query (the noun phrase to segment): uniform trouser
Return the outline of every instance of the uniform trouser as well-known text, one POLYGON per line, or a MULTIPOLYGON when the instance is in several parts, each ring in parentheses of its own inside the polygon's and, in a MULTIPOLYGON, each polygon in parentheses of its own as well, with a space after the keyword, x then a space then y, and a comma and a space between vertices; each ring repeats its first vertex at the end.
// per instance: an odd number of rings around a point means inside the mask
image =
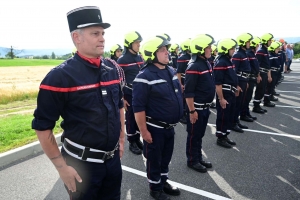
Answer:
POLYGON ((147 143, 144 139, 144 143, 143 156, 147 159, 146 164, 147 177, 149 184, 150 189, 154 191, 158 191, 163 189, 163 184, 167 181, 168 177, 169 167, 168 167, 172 157, 174 146, 174 128, 168 129, 164 129, 158 128, 148 125, 147 126, 148 130, 151 134, 153 143, 147 143))
POLYGON ((267 86, 266 92, 267 91, 269 91, 265 93, 268 93, 269 95, 273 95, 275 92, 275 86, 277 82, 278 76, 278 71, 271 71, 272 82, 270 84, 268 81, 267 86))
POLYGON ((230 134, 230 130, 232 126, 234 117, 234 113, 236 104, 236 98, 234 93, 230 91, 223 90, 223 95, 224 99, 229 103, 227 105, 226 103, 226 108, 224 110, 221 106, 219 100, 216 103, 217 112, 216 127, 216 136, 219 138, 224 137, 230 134))
POLYGON ((254 79, 250 79, 248 83, 249 86, 248 87, 246 94, 245 102, 244 102, 241 114, 239 115, 244 116, 245 116, 250 114, 249 109, 249 104, 251 100, 253 95, 254 87, 255 87, 257 82, 256 83, 256 78, 254 79))
POLYGON ((140 138, 140 134, 139 129, 135 120, 135 118, 132 105, 132 95, 124 95, 124 99, 128 102, 130 106, 127 106, 127 110, 125 115, 126 123, 127 140, 130 142, 138 141, 140 138))
POLYGON ((246 81, 239 81, 239 86, 242 90, 244 92, 240 92, 239 94, 240 95, 236 97, 236 105, 234 115, 234 123, 237 123, 239 120, 239 116, 242 110, 243 106, 245 102, 247 91, 247 86, 248 80, 246 81))
POLYGON ((76 170, 78 174, 82 179, 82 183, 76 182, 76 192, 71 192, 66 188, 69 194, 71 200, 88 200, 92 199, 111 200, 120 200, 121 191, 122 173, 121 164, 119 156, 119 152, 117 149, 113 158, 107 160, 103 163, 98 163, 82 161, 72 157, 65 152, 62 147, 62 154, 66 161, 67 165, 72 166, 76 170))
POLYGON ((202 151, 201 153, 202 145, 202 138, 204 137, 207 124, 210 113, 209 108, 208 109, 200 110, 196 110, 196 111, 198 115, 198 120, 193 124, 191 124, 190 120, 190 116, 188 113, 187 122, 187 129, 188 136, 187 134, 186 148, 187 164, 193 165, 202 161, 202 151))
MULTIPOLYGON (((267 73, 261 72, 260 75, 262 79, 260 82, 261 83, 258 83, 256 87, 254 101, 253 100, 254 106, 255 107, 260 106, 258 105, 262 102, 261 101, 265 94, 267 84, 268 80, 268 76, 267 73)), ((265 96, 265 100, 270 103, 268 95, 266 98, 265 96)))

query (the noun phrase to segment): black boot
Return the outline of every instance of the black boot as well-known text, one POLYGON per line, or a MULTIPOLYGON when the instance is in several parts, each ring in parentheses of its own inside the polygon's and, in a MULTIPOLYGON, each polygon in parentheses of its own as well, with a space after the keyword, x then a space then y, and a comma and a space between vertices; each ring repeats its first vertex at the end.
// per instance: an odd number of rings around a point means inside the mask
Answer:
POLYGON ((270 101, 278 101, 278 98, 277 98, 272 95, 270 95, 270 101))
POLYGON ((197 164, 187 164, 188 167, 198 172, 205 173, 207 172, 207 170, 205 166, 199 163, 195 163, 197 164))
POLYGON ((232 145, 236 145, 236 141, 235 143, 234 141, 230 139, 226 136, 225 138, 228 144, 232 145))
POLYGON ((236 122, 232 127, 231 130, 242 133, 244 132, 239 126, 236 122))
POLYGON ((249 114, 246 115, 254 120, 257 120, 257 117, 253 116, 249 113, 249 114))
POLYGON ((136 143, 137 142, 130 142, 129 146, 129 150, 133 153, 137 155, 138 155, 142 154, 142 150, 140 149, 139 148, 136 143))
POLYGON ((274 91, 273 95, 276 96, 280 96, 280 94, 275 91, 274 91))
POLYGON ((247 129, 249 128, 245 125, 242 125, 239 120, 237 123, 237 125, 242 129, 247 129))
POLYGON ((201 165, 205 166, 207 168, 212 168, 212 166, 211 162, 202 160, 200 161, 199 161, 201 165))
POLYGON ((266 112, 259 106, 261 105, 256 105, 258 106, 254 106, 252 112, 263 114, 266 112))
POLYGON ((227 148, 232 148, 232 146, 227 142, 226 138, 222 137, 220 138, 218 138, 217 141, 217 145, 227 148))
POLYGON ((254 120, 250 117, 246 115, 242 115, 244 116, 240 116, 240 120, 248 122, 253 122, 254 120))
POLYGON ((140 150, 143 150, 143 144, 139 139, 138 141, 137 139, 136 144, 140 150))
POLYGON ((150 190, 150 195, 156 200, 170 200, 170 198, 164 193, 165 192, 161 190, 159 191, 154 191, 150 190))
POLYGON ((180 195, 180 191, 177 187, 170 185, 167 181, 165 184, 164 182, 163 190, 165 193, 173 196, 177 196, 180 195))
POLYGON ((269 107, 275 107, 275 104, 271 102, 266 102, 265 101, 264 106, 269 107))

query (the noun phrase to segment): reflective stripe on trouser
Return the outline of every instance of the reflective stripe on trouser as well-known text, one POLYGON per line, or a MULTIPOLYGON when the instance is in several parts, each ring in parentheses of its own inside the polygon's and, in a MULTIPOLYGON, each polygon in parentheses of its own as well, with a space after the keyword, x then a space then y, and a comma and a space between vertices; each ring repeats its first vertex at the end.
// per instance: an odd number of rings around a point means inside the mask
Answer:
POLYGON ((241 114, 239 115, 243 116, 248 115, 250 114, 249 109, 249 104, 251 100, 253 95, 254 87, 255 87, 257 82, 256 83, 256 79, 254 80, 249 80, 248 85, 249 83, 249 86, 247 90, 246 95, 245 101, 243 105, 241 114))
POLYGON ((253 101, 254 105, 254 107, 259 105, 263 97, 264 97, 268 79, 267 73, 260 73, 260 75, 262 79, 260 82, 260 83, 257 84, 255 92, 255 96, 253 101))
POLYGON ((139 130, 137 124, 135 120, 134 114, 132 106, 132 96, 130 95, 124 95, 124 99, 128 102, 130 106, 127 107, 127 110, 125 114, 126 124, 125 122, 126 126, 127 140, 130 142, 136 141, 140 139, 140 137, 139 130))
POLYGON ((148 180, 150 189, 154 191, 162 190, 164 184, 168 178, 169 167, 168 167, 172 157, 174 146, 174 128, 170 129, 162 129, 147 125, 148 130, 151 134, 153 143, 147 143, 144 139, 144 145, 143 154, 147 160, 146 163, 147 178, 148 180))
POLYGON ((198 120, 193 124, 191 124, 190 120, 190 116, 188 113, 187 118, 187 127, 186 129, 188 133, 187 136, 186 146, 186 150, 187 162, 192 165, 197 163, 202 160, 202 150, 201 152, 202 146, 202 138, 204 137, 207 124, 210 113, 209 109, 205 109, 203 110, 196 110, 196 111, 198 115, 198 120))
POLYGON ((69 192, 70 199, 74 200, 89 199, 104 199, 102 200, 121 199, 121 191, 122 173, 121 164, 119 156, 119 150, 115 151, 115 154, 113 158, 107 160, 103 163, 98 163, 82 161, 72 157, 65 152, 63 148, 62 148, 61 152, 66 161, 66 164, 73 167, 77 172, 82 179, 82 184, 76 181, 76 192, 69 192))
POLYGON ((228 103, 227 105, 226 103, 226 107, 224 110, 220 105, 219 99, 218 101, 217 99, 216 106, 217 111, 216 128, 216 136, 218 137, 222 137, 227 135, 231 132, 227 131, 230 130, 233 123, 234 113, 236 101, 235 94, 230 91, 224 91, 223 89, 223 94, 224 100, 225 98, 228 103))
POLYGON ((239 81, 239 85, 241 88, 243 92, 241 92, 240 91, 239 96, 236 97, 236 103, 234 115, 234 123, 237 123, 239 119, 239 116, 242 110, 243 106, 245 102, 247 91, 247 85, 248 81, 239 81))
POLYGON ((267 90, 268 92, 269 96, 270 95, 274 94, 275 90, 275 86, 277 82, 278 74, 278 72, 271 71, 272 82, 270 84, 268 81, 267 86, 266 92, 267 90))

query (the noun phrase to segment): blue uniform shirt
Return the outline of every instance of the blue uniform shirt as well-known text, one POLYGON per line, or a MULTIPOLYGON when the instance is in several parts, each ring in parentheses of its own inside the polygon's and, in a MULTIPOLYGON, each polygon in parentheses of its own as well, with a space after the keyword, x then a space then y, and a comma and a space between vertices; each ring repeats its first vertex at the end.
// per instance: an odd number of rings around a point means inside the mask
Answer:
POLYGON ((214 63, 215 57, 216 56, 212 55, 211 56, 208 60, 212 68, 214 65, 214 63))
POLYGON ((184 53, 180 55, 177 60, 177 73, 180 73, 185 74, 185 72, 187 68, 189 62, 191 58, 190 54, 186 53, 184 53))
POLYGON ((269 54, 267 47, 266 48, 263 44, 258 51, 257 50, 256 55, 259 65, 261 68, 270 69, 269 54))
POLYGON ((259 72, 259 64, 254 52, 253 51, 252 49, 248 49, 246 52, 246 53, 248 57, 251 69, 251 74, 257 77, 259 72))
POLYGON ((172 66, 176 71, 177 67, 177 62, 178 56, 175 52, 171 52, 170 55, 172 62, 172 66))
POLYGON ((284 66, 286 59, 285 51, 284 50, 280 50, 278 53, 280 65, 283 66, 284 66))
POLYGON ((184 94, 185 98, 194 98, 194 102, 199 103, 211 103, 213 100, 215 96, 215 86, 214 77, 211 65, 210 64, 206 59, 199 57, 197 57, 196 61, 192 61, 190 62, 186 71, 185 88, 184 94))
POLYGON ((183 114, 183 108, 182 93, 180 85, 176 75, 174 75, 174 70, 170 67, 166 67, 166 69, 160 69, 154 65, 155 64, 150 63, 138 74, 133 83, 133 97, 132 104, 134 113, 145 111, 146 115, 158 121, 162 121, 171 124, 177 123, 183 114))
POLYGON ((270 62, 270 63, 271 70, 279 70, 280 68, 280 59, 278 58, 278 54, 277 54, 274 52, 270 52, 269 56, 270 62))
MULTIPOLYGON (((242 73, 240 72, 250 73, 251 71, 251 69, 248 57, 245 50, 241 48, 238 48, 240 49, 236 52, 235 53, 232 58, 232 62, 235 68, 236 73, 242 73)), ((248 81, 248 78, 245 78, 241 76, 238 76, 238 80, 241 81, 248 81)))
MULTIPOLYGON (((118 64, 124 71, 126 82, 127 85, 132 85, 132 83, 136 76, 139 72, 141 68, 142 68, 144 63, 142 58, 141 56, 137 54, 132 54, 128 49, 125 54, 120 57, 117 62, 118 64)), ((124 94, 127 94, 132 95, 132 90, 126 87, 123 88, 124 94)))
POLYGON ((227 55, 219 55, 215 62, 215 66, 213 68, 214 73, 215 77, 215 85, 218 85, 227 84, 232 86, 237 87, 238 83, 238 81, 236 73, 233 65, 230 59, 227 55))
POLYGON ((119 139, 121 127, 119 109, 123 108, 123 104, 121 88, 119 83, 120 81, 116 68, 112 60, 102 58, 100 68, 84 60, 77 53, 74 56, 49 72, 41 83, 39 93, 37 99, 37 107, 34 113, 34 118, 32 122, 32 128, 40 131, 47 130, 52 130, 60 116, 63 118, 62 127, 64 131, 63 137, 67 138, 76 143, 92 148, 99 149, 105 151, 110 151, 114 149, 119 139))

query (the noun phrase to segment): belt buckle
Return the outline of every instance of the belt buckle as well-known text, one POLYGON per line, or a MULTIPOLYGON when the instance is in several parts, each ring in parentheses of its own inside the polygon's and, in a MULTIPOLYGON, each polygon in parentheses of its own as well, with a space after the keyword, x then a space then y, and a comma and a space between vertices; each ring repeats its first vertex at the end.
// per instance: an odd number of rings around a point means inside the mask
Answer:
POLYGON ((105 153, 104 158, 106 154, 106 156, 105 160, 115 157, 114 156, 114 152, 115 150, 108 152, 105 153))

